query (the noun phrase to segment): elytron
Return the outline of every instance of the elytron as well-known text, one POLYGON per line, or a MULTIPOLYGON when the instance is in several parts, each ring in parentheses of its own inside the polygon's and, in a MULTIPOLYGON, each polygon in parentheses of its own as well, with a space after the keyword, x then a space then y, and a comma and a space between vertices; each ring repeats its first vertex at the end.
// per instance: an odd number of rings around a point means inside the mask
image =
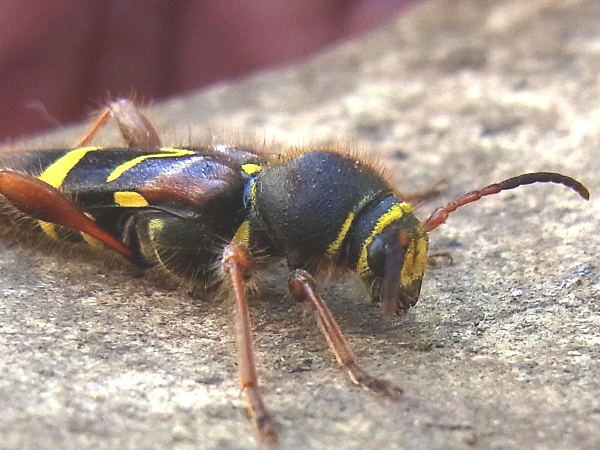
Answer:
POLYGON ((4 155, 0 160, 0 194, 3 198, 2 221, 21 227, 27 222, 32 229, 56 239, 81 242, 114 250, 139 267, 159 266, 178 277, 198 282, 219 276, 234 302, 240 385, 245 392, 249 410, 261 437, 275 441, 278 430, 262 398, 255 365, 247 293, 259 260, 284 257, 289 269, 289 291, 298 302, 308 300, 314 307, 319 324, 337 361, 347 370, 352 381, 374 392, 397 398, 403 391, 391 382, 374 377, 358 364, 350 347, 317 289, 313 273, 332 268, 352 270, 361 278, 385 315, 402 314, 417 303, 428 262, 428 233, 444 223, 453 211, 480 198, 532 183, 559 183, 589 200, 589 192, 578 180, 552 172, 528 173, 470 192, 435 212, 425 221, 418 221, 411 205, 400 197, 375 169, 351 154, 314 150, 283 157, 222 145, 203 148, 163 148, 157 133, 143 114, 127 99, 111 102, 84 137, 72 149, 29 151, 4 155), (90 145, 110 117, 117 122, 128 148, 104 148, 90 145))

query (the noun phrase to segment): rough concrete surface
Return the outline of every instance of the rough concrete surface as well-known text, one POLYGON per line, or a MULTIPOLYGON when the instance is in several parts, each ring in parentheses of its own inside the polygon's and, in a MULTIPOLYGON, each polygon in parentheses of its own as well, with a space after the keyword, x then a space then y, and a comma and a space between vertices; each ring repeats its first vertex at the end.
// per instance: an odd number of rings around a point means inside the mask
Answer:
MULTIPOLYGON (((592 191, 590 203, 561 186, 535 185, 493 197, 464 208, 430 236, 434 251, 451 251, 456 264, 429 270, 419 304, 405 317, 386 321, 365 299, 365 293, 352 276, 325 283, 324 294, 364 367, 403 386, 406 396, 399 403, 379 398, 351 384, 332 358, 311 316, 285 296, 285 272, 281 266, 265 277, 263 294, 252 303, 260 375, 267 402, 281 427, 280 448, 411 449, 487 448, 568 449, 600 449, 600 306, 599 301, 600 193, 600 3, 596 0, 477 1, 435 0, 422 4, 394 23, 297 66, 260 75, 151 108, 149 114, 172 143, 189 143, 209 129, 238 137, 252 131, 258 141, 308 145, 341 142, 369 151, 388 162, 390 176, 403 192, 422 191, 445 179, 448 187, 440 197, 418 207, 423 219, 436 207, 471 189, 529 170, 556 170, 582 179, 592 191)), ((76 254, 72 258, 5 240, 0 252, 0 449, 96 448, 123 449, 260 448, 237 385, 235 349, 229 305, 208 295, 198 298, 152 277, 139 278, 132 269, 76 254)), ((68 145, 80 128, 40 139, 47 145, 68 145)))

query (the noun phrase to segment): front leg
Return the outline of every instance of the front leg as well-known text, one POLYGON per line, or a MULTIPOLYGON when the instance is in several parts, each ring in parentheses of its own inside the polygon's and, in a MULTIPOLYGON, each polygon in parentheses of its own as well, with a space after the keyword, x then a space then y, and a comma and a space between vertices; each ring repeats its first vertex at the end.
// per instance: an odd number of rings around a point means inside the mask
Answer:
POLYGON ((224 249, 222 266, 225 273, 229 274, 231 281, 232 292, 235 299, 235 310, 234 314, 238 355, 238 364, 240 385, 247 395, 248 409, 261 436, 269 441, 277 441, 276 425, 265 405, 258 384, 258 377, 254 357, 253 342, 248 305, 246 297, 245 280, 251 273, 251 256, 246 246, 241 244, 230 244, 224 249))
POLYGON ((395 399, 400 397, 402 389, 388 381, 372 376, 357 363, 355 355, 343 335, 331 312, 316 290, 316 283, 314 279, 306 270, 297 269, 291 272, 289 279, 289 288, 292 295, 299 301, 310 300, 315 310, 320 328, 327 340, 330 348, 339 364, 347 370, 352 381, 377 394, 381 394, 395 399))
POLYGON ((40 221, 52 223, 85 233, 101 242, 119 253, 131 262, 137 265, 141 263, 130 247, 117 239, 104 229, 99 226, 94 220, 87 216, 59 190, 47 183, 30 175, 6 169, 0 169, 0 195, 4 196, 11 204, 27 216, 40 221))

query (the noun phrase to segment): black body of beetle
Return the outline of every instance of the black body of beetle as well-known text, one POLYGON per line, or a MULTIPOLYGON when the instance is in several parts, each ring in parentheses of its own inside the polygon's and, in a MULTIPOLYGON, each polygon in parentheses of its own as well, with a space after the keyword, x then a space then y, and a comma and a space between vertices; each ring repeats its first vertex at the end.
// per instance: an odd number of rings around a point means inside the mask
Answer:
POLYGON ((25 220, 51 237, 111 248, 142 268, 158 264, 177 276, 196 281, 220 274, 228 281, 235 302, 240 382, 247 393, 249 406, 261 435, 275 439, 277 430, 261 398, 254 361, 245 283, 252 273, 252 256, 257 250, 266 256, 286 258, 290 271, 290 292, 299 300, 309 300, 315 308, 320 326, 337 360, 347 369, 353 381, 373 391, 394 397, 402 392, 394 384, 371 376, 358 365, 350 348, 318 292, 311 274, 327 266, 355 271, 367 285, 374 301, 380 303, 384 314, 403 313, 417 302, 428 257, 428 232, 445 222, 451 212, 482 197, 525 184, 548 182, 564 184, 588 199, 587 189, 574 179, 559 174, 542 172, 522 175, 469 193, 437 211, 423 223, 416 218, 410 205, 397 196, 379 172, 353 155, 314 150, 280 159, 248 150, 220 145, 208 148, 164 148, 148 120, 127 100, 112 103, 74 149, 18 152, 0 158, 0 192, 13 212, 2 218, 20 222, 25 220), (101 148, 88 145, 110 116, 115 118, 130 148, 101 148))
MULTIPOLYGON (((352 156, 326 151, 307 152, 287 161, 271 164, 268 159, 250 151, 223 146, 211 148, 178 148, 134 149, 90 147, 60 150, 44 150, 19 153, 0 163, 0 167, 33 176, 57 188, 100 227, 128 246, 135 256, 134 263, 143 267, 159 264, 173 274, 189 279, 202 279, 212 276, 225 243, 235 240, 270 256, 286 258, 290 269, 317 270, 326 264, 357 271, 369 285, 381 286, 384 268, 368 251, 373 239, 382 235, 381 219, 387 224, 394 223, 415 237, 414 254, 410 260, 405 257, 404 282, 400 283, 397 312, 406 311, 418 298, 427 256, 427 235, 419 230, 420 225, 409 204, 395 197, 391 188, 374 169, 352 156), (236 234, 242 225, 247 235, 236 234)), ((69 229, 38 221, 37 226, 51 237, 78 242, 98 243, 84 234, 74 233, 69 229)), ((380 297, 376 289, 373 294, 376 300, 380 297)), ((402 264, 393 270, 399 273, 402 264)))

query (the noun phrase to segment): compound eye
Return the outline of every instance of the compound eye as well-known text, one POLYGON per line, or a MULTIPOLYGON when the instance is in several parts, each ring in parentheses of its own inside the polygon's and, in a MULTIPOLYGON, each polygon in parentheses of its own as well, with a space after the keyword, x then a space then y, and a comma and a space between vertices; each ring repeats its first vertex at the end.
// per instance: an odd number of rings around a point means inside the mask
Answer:
POLYGON ((367 262, 370 269, 375 276, 382 277, 384 272, 385 259, 386 255, 386 240, 383 235, 379 235, 374 238, 372 242, 369 246, 367 250, 367 262))
POLYGON ((402 261, 404 251, 409 242, 409 235, 406 233, 393 228, 385 230, 374 238, 367 250, 367 262, 370 269, 376 277, 383 277, 386 269, 386 260, 395 259, 400 255, 400 264, 402 261))

